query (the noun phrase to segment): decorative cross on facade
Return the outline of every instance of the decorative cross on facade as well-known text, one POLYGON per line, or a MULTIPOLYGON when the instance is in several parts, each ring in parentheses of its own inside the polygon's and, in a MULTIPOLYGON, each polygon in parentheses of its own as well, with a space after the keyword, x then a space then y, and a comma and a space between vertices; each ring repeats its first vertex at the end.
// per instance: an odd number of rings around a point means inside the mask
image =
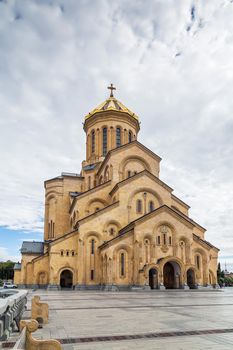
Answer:
POLYGON ((114 92, 112 91, 117 89, 113 86, 112 82, 109 87, 108 85, 108 89, 111 90, 110 95, 110 97, 114 97, 113 93, 114 92))

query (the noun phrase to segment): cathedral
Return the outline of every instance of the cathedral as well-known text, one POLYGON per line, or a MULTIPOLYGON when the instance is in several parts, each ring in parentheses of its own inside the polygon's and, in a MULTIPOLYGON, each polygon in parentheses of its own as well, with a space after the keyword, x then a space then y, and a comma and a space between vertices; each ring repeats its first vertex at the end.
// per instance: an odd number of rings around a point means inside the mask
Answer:
POLYGON ((69 288, 80 290, 129 290, 211 288, 217 285, 217 267, 218 249, 205 239, 205 228, 189 217, 189 205, 173 194, 173 189, 160 179, 160 157, 137 140, 140 124, 138 116, 115 98, 113 93, 115 89, 111 83, 109 98, 85 116, 83 127, 86 134, 86 159, 82 162, 81 173, 65 173, 44 182, 45 194, 44 238, 43 242, 23 242, 21 249, 22 259, 15 267, 14 281, 19 287, 56 289, 69 288))

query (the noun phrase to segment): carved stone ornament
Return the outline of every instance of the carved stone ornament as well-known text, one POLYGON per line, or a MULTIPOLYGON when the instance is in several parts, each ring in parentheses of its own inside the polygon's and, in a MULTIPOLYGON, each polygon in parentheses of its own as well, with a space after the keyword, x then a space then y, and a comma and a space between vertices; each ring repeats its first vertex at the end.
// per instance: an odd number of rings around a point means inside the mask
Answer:
POLYGON ((169 249, 170 248, 166 245, 162 245, 161 248, 162 252, 166 253, 169 249))
POLYGON ((166 225, 164 225, 160 226, 160 229, 159 229, 161 233, 168 233, 169 229, 166 225))

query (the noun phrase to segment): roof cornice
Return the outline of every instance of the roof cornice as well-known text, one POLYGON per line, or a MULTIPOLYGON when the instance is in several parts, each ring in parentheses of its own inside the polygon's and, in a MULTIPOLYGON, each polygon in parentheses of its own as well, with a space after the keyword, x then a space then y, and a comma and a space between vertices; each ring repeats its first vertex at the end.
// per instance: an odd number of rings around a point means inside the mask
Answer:
POLYGON ((97 175, 99 175, 99 174, 106 163, 110 157, 113 153, 116 153, 122 150, 122 149, 129 148, 135 145, 136 145, 140 148, 144 150, 145 150, 150 153, 153 158, 160 162, 163 159, 160 157, 145 146, 143 144, 136 140, 133 141, 129 143, 124 144, 109 151, 108 152, 105 158, 100 166, 100 167, 97 172, 97 175))
POLYGON ((79 198, 82 198, 93 193, 94 193, 100 189, 101 189, 108 186, 111 182, 111 180, 108 181, 104 183, 99 185, 92 188, 91 189, 79 194, 78 196, 74 197, 73 201, 72 202, 71 206, 69 210, 69 213, 71 213, 73 209, 79 198))
POLYGON ((118 188, 123 186, 129 182, 130 182, 144 175, 145 175, 151 178, 157 182, 155 183, 157 183, 161 186, 167 190, 171 193, 173 190, 173 189, 157 177, 151 173, 147 170, 146 169, 130 177, 123 180, 116 184, 110 192, 109 195, 111 196, 115 193, 118 188))
POLYGON ((115 202, 95 212, 77 221, 77 222, 74 227, 77 229, 79 227, 80 223, 83 223, 89 220, 95 216, 98 216, 104 212, 116 207, 119 206, 119 201, 118 201, 116 202, 115 202))

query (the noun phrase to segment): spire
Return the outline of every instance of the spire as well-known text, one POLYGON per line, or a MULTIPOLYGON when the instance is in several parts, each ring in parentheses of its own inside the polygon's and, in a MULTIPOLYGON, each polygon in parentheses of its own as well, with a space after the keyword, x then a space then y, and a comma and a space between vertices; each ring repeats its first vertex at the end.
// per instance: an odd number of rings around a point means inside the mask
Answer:
POLYGON ((110 90, 111 90, 110 95, 110 97, 114 97, 113 92, 113 90, 117 90, 116 89, 111 82, 110 86, 106 87, 110 90))

